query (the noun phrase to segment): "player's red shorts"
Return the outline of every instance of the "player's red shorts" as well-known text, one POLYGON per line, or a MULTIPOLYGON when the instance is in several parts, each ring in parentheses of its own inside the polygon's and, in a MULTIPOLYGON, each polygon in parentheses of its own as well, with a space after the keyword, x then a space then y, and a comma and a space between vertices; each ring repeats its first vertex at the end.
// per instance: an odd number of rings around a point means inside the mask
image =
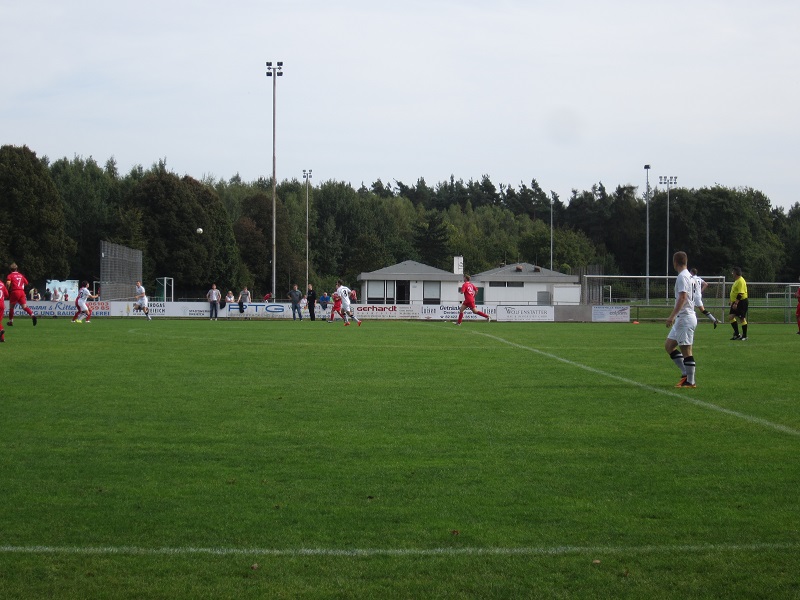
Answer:
POLYGON ((796 311, 796 315, 799 319, 800 317, 800 304, 799 302, 796 311))
POLYGON ((14 290, 9 293, 9 306, 22 305, 22 306, 27 305, 26 298, 24 290, 14 290))
POLYGON ((473 298, 468 298, 470 299, 465 299, 462 305, 464 308, 468 308, 472 311, 474 312, 476 311, 476 307, 475 302, 473 298))

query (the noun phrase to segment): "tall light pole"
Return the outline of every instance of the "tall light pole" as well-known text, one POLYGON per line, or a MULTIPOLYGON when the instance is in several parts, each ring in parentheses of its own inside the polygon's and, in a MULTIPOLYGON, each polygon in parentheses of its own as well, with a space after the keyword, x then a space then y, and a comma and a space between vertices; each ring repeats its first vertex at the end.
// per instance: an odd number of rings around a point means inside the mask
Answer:
POLYGON ((553 271, 553 215, 554 195, 551 190, 550 207, 550 270, 553 271))
POLYGON ((273 168, 272 183, 273 192, 272 195, 272 298, 277 299, 276 290, 276 186, 277 182, 276 173, 276 87, 277 77, 282 76, 283 61, 278 61, 274 67, 272 61, 266 62, 267 71, 266 75, 273 78, 273 153, 272 164, 273 168))
POLYGON ((670 221, 670 187, 677 183, 677 176, 659 176, 659 185, 667 185, 666 218, 666 267, 665 292, 667 300, 669 299, 669 292, 668 279, 671 265, 670 248, 670 239, 669 235, 670 221))
POLYGON ((645 164, 644 168, 646 172, 646 191, 645 195, 646 207, 646 302, 649 306, 650 296, 650 282, 649 278, 650 272, 650 239, 649 216, 650 191, 649 176, 650 164, 645 164))
POLYGON ((312 169, 304 170, 303 171, 303 176, 306 181, 306 207, 307 211, 306 218, 306 286, 306 290, 308 289, 309 277, 309 182, 312 176, 312 169))

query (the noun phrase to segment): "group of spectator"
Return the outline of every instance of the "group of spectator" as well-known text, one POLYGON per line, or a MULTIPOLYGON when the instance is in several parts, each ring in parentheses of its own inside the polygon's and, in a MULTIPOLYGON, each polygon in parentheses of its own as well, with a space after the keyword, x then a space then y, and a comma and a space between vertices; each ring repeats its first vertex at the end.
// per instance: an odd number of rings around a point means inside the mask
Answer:
MULTIPOLYGON (((297 284, 294 284, 287 296, 291 303, 293 320, 303 320, 303 310, 308 310, 308 315, 311 321, 316 320, 315 306, 319 304, 323 310, 327 310, 328 304, 332 302, 331 297, 326 291, 319 298, 311 283, 305 294, 300 291, 297 284)), ((239 312, 244 314, 246 305, 252 302, 252 294, 245 285, 237 297, 235 297, 233 291, 229 290, 223 300, 221 292, 214 283, 208 291, 206 296, 210 306, 209 320, 218 320, 219 308, 224 308, 226 304, 238 303, 239 307, 239 312)), ((262 299, 266 302, 271 302, 273 298, 272 294, 268 292, 262 299)))

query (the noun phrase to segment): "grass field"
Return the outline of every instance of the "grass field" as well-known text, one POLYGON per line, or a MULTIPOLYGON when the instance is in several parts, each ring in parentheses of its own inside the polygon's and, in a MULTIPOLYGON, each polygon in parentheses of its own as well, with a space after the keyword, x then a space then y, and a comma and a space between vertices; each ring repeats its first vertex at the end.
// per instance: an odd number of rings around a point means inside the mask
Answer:
POLYGON ((361 328, 307 321, 233 322, 97 319, 90 325, 73 325, 67 320, 17 321, 0 348, 4 387, 0 402, 0 598, 800 598, 800 406, 798 390, 799 337, 794 326, 752 325, 747 342, 729 342, 731 329, 701 323, 696 336, 697 390, 674 389, 679 373, 662 348, 667 329, 657 324, 529 324, 366 321, 361 328))

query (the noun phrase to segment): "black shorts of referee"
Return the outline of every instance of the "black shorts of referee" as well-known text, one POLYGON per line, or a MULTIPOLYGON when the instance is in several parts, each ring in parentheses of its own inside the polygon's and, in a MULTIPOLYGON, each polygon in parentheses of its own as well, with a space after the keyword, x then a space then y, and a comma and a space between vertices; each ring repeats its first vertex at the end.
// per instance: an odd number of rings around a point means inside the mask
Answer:
POLYGON ((738 318, 739 319, 746 319, 747 314, 748 310, 748 299, 744 298, 737 301, 737 302, 732 304, 730 309, 729 314, 738 318))

